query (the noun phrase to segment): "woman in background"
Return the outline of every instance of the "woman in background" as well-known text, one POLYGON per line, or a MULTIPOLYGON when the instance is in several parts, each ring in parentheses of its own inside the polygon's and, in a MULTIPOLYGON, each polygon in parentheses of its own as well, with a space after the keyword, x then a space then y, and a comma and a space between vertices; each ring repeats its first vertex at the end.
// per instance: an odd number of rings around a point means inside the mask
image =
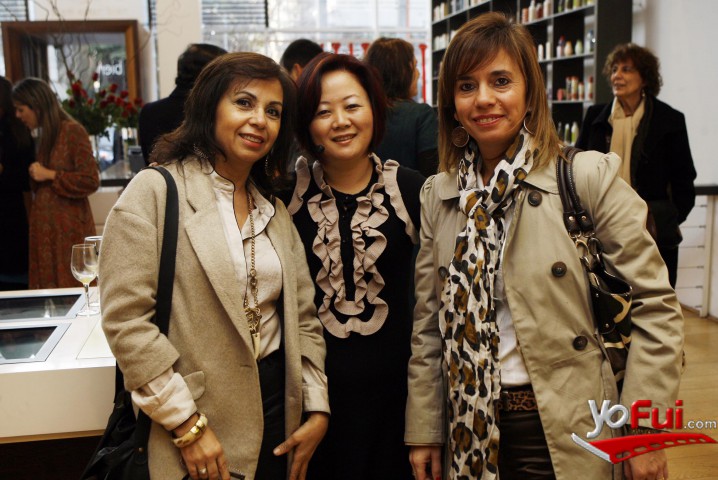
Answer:
POLYGON ((412 324, 410 301, 412 285, 408 280, 413 267, 412 257, 419 221, 418 193, 424 179, 419 173, 390 160, 383 163, 373 152, 384 131, 385 99, 379 82, 370 67, 350 55, 321 54, 306 66, 299 80, 299 123, 298 138, 305 151, 312 152, 317 160, 310 165, 303 156, 296 162, 296 185, 288 207, 302 239, 312 277, 316 279, 315 301, 327 345, 327 372, 332 419, 327 434, 310 466, 309 479, 316 480, 411 479, 407 448, 403 442, 407 365, 412 324))
POLYGON ((176 180, 179 200, 179 225, 173 299, 168 336, 160 335, 153 321, 166 193, 165 182, 157 172, 144 171, 132 180, 108 216, 101 255, 103 327, 134 403, 153 420, 149 448, 149 467, 152 480, 179 480, 188 472, 192 479, 228 480, 232 473, 256 480, 305 479, 308 462, 326 430, 329 410, 324 369, 325 348, 313 301, 313 287, 299 237, 283 204, 271 194, 280 178, 268 172, 285 172, 296 109, 296 85, 274 61, 260 54, 243 52, 221 55, 203 69, 187 98, 184 121, 178 129, 159 138, 150 160, 162 164, 176 180), (203 434, 192 433, 192 426, 208 424, 203 434))
POLYGON ((587 111, 577 144, 578 148, 618 153, 622 160, 620 175, 649 205, 648 227, 668 268, 670 283, 675 288, 677 277, 678 247, 682 237, 679 226, 687 217, 695 203, 694 183, 696 172, 691 154, 684 115, 656 98, 662 85, 658 59, 649 49, 630 43, 617 46, 607 57, 603 71, 612 88, 614 99, 611 103, 591 106, 587 111))
POLYGON ((100 182, 98 167, 94 158, 88 134, 84 128, 63 110, 55 94, 44 80, 34 78, 26 78, 17 83, 13 89, 12 96, 17 116, 36 138, 36 160, 29 167, 33 197, 29 217, 29 289, 75 287, 78 283, 71 273, 70 265, 72 244, 84 243, 84 237, 95 235, 96 231, 88 197, 98 189, 100 182))
POLYGON ((0 290, 20 290, 27 289, 28 281, 28 220, 24 196, 29 190, 28 166, 34 161, 33 143, 28 130, 15 116, 15 109, 11 99, 12 83, 4 77, 0 77, 0 226, 3 232, 0 236, 0 290))
POLYGON ((419 74, 412 44, 402 39, 381 37, 373 42, 367 51, 364 61, 376 69, 380 75, 389 106, 386 124, 386 129, 382 142, 375 148, 375 153, 383 160, 396 160, 400 165, 417 170, 427 177, 435 173, 438 165, 437 141, 438 131, 436 112, 427 104, 414 102, 413 97, 417 96, 417 86, 419 74))

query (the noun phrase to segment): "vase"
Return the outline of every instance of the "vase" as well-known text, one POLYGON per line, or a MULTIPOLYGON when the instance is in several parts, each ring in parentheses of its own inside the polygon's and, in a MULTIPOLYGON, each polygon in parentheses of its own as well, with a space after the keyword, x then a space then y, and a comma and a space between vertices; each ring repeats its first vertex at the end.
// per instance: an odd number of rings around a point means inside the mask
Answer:
POLYGON ((101 159, 100 154, 100 136, 98 135, 90 135, 89 137, 91 145, 93 156, 94 156, 97 163, 99 164, 101 159))
POLYGON ((122 127, 122 135, 123 143, 122 141, 123 149, 123 156, 124 160, 128 161, 129 147, 131 146, 138 145, 138 129, 133 127, 122 127))

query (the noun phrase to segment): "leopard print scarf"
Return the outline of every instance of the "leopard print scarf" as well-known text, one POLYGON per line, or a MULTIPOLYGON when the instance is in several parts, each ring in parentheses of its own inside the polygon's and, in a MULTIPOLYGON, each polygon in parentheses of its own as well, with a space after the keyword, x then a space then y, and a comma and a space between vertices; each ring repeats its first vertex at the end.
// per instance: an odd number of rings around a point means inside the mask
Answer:
POLYGON ((531 136, 523 129, 496 167, 488 185, 483 187, 477 174, 481 164, 476 145, 472 140, 459 164, 458 187, 460 194, 460 208, 467 216, 466 226, 457 236, 454 256, 444 279, 439 316, 444 345, 444 358, 448 367, 448 381, 449 443, 453 457, 450 463, 450 479, 493 479, 497 477, 499 431, 496 424, 494 404, 500 394, 500 368, 498 354, 499 338, 493 299, 495 273, 500 267, 500 255, 506 232, 504 214, 531 168, 536 154, 531 136))

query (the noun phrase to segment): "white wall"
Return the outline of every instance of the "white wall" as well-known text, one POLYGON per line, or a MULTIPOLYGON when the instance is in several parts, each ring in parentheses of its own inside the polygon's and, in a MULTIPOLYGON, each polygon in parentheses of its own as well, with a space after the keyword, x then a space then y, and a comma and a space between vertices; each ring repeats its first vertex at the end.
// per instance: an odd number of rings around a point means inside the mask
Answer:
MULTIPOLYGON (((718 164, 714 158, 713 147, 718 131, 718 94, 713 89, 718 86, 718 56, 715 42, 715 27, 718 22, 718 3, 713 0, 633 0, 634 9, 633 26, 633 41, 649 48, 659 57, 664 84, 659 98, 685 114, 691 150, 698 174, 696 184, 718 184, 718 164)), ((697 205, 682 228, 685 237, 679 256, 679 274, 677 290, 680 301, 690 307, 702 303, 704 289, 709 300, 708 314, 718 318, 718 232, 713 232, 712 256, 708 256, 709 251, 705 241, 711 237, 705 229, 708 198, 697 198, 697 205), (710 268, 710 285, 704 285, 704 273, 706 268, 710 268)), ((718 225, 718 218, 714 218, 713 225, 718 225)))
POLYGON ((145 101, 151 101, 168 95, 174 87, 177 57, 185 50, 188 44, 202 41, 201 22, 201 0, 157 0, 156 8, 157 12, 157 52, 146 27, 148 23, 147 0, 30 0, 29 7, 31 20, 91 20, 136 19, 139 25, 138 34, 138 44, 140 52, 142 95, 145 101))

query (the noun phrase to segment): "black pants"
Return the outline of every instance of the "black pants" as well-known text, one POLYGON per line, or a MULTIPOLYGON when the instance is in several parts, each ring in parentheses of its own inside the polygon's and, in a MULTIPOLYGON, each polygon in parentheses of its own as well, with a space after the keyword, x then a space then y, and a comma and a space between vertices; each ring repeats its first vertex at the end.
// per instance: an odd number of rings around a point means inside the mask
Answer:
POLYGON ((499 473, 501 480, 555 480, 550 454, 548 449, 538 411, 500 411, 499 416, 500 439, 499 452, 499 473))
POLYGON ((275 456, 272 450, 285 440, 285 364, 284 349, 279 350, 260 360, 258 364, 264 417, 264 427, 263 436, 255 479, 260 480, 278 480, 286 478, 287 470, 287 455, 275 456))
POLYGON ((663 248, 659 247, 659 251, 666 265, 668 272, 670 285, 675 289, 677 279, 678 257, 678 247, 668 248, 663 248))

